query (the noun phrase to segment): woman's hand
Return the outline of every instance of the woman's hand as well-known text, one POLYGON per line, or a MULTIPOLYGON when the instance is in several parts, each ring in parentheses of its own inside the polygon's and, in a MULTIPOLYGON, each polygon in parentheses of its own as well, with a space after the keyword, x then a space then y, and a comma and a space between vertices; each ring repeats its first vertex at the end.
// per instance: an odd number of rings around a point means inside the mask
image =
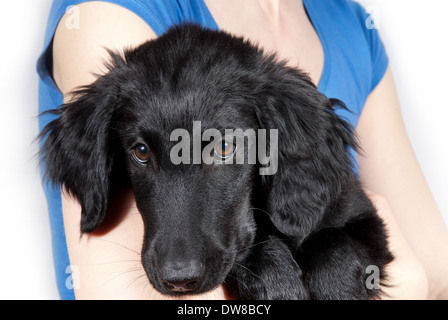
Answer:
POLYGON ((417 299, 428 299, 428 281, 426 272, 409 245, 406 241, 393 215, 390 207, 386 199, 379 195, 366 191, 367 194, 377 210, 378 214, 384 221, 388 236, 389 248, 395 259, 386 267, 387 278, 386 282, 387 286, 381 288, 383 291, 382 299, 398 299, 402 300, 417 299))

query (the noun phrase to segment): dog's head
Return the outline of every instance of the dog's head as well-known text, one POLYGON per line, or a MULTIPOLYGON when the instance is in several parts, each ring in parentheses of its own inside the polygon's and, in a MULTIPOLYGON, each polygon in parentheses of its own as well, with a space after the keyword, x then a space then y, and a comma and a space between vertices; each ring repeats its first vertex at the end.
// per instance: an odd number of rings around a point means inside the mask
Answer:
POLYGON ((104 220, 112 187, 124 175, 134 191, 137 206, 143 218, 145 229, 142 262, 151 282, 160 292, 168 294, 199 293, 212 289, 224 281, 231 268, 248 254, 256 234, 257 220, 255 206, 261 207, 268 215, 273 226, 298 244, 318 226, 331 203, 331 199, 351 176, 351 163, 346 149, 354 144, 350 127, 333 113, 331 101, 319 93, 306 75, 275 61, 275 57, 263 55, 260 50, 239 38, 193 26, 172 29, 161 37, 125 54, 124 58, 114 54, 108 73, 89 86, 78 91, 74 100, 54 112, 61 115, 44 129, 41 136, 44 140, 42 152, 49 179, 62 184, 82 205, 81 229, 83 233, 94 231, 104 220), (235 134, 228 136, 232 128, 235 134))

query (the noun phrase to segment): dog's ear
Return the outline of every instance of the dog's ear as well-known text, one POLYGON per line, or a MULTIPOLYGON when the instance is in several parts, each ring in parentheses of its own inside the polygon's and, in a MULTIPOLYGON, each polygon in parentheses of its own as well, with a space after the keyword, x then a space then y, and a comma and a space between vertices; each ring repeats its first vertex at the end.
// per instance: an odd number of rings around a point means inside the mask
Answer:
POLYGON ((100 78, 93 84, 78 90, 74 95, 74 99, 55 110, 49 112, 59 116, 47 125, 41 132, 40 137, 42 143, 40 152, 41 158, 44 162, 46 178, 55 184, 59 184, 78 200, 82 208, 81 229, 82 233, 92 232, 100 225, 104 218, 107 209, 113 160, 111 147, 111 127, 115 112, 118 107, 118 93, 114 86, 108 83, 106 78, 100 78))
MULTIPOLYGON (((350 125, 335 114, 334 107, 340 101, 327 99, 324 95, 319 92, 308 77, 294 69, 283 67, 278 73, 271 76, 269 83, 264 86, 263 92, 257 94, 258 100, 255 113, 262 129, 278 130, 278 148, 269 152, 278 152, 278 168, 275 174, 262 177, 263 184, 268 193, 267 200, 267 208, 270 214, 271 220, 278 230, 284 234, 294 238, 300 243, 319 225, 325 214, 333 204, 331 200, 336 198, 349 179, 354 179, 353 164, 349 151, 349 147, 356 148, 356 140, 350 125)), ((267 146, 272 145, 268 141, 267 146)))

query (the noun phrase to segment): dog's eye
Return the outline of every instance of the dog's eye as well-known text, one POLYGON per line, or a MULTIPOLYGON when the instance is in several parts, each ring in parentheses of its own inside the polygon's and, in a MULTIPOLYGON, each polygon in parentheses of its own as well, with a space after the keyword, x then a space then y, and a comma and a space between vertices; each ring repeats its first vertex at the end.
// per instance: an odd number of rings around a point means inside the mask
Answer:
POLYGON ((150 155, 149 150, 147 146, 143 144, 138 144, 134 149, 134 155, 136 160, 141 163, 147 163, 148 160, 150 155))
POLYGON ((216 144, 215 149, 215 155, 219 158, 223 160, 230 158, 234 153, 236 148, 233 142, 228 140, 223 139, 216 144))

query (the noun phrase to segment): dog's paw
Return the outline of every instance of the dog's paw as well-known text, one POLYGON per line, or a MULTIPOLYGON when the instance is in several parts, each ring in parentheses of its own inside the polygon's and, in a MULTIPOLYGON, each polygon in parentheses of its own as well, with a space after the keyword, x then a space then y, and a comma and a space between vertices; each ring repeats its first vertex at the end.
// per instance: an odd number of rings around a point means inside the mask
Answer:
POLYGON ((245 300, 305 300, 309 298, 308 293, 302 281, 302 271, 294 259, 287 245, 277 238, 272 236, 258 244, 254 244, 254 249, 249 257, 245 260, 244 264, 236 264, 226 282, 230 283, 234 289, 234 294, 239 298, 245 300))

